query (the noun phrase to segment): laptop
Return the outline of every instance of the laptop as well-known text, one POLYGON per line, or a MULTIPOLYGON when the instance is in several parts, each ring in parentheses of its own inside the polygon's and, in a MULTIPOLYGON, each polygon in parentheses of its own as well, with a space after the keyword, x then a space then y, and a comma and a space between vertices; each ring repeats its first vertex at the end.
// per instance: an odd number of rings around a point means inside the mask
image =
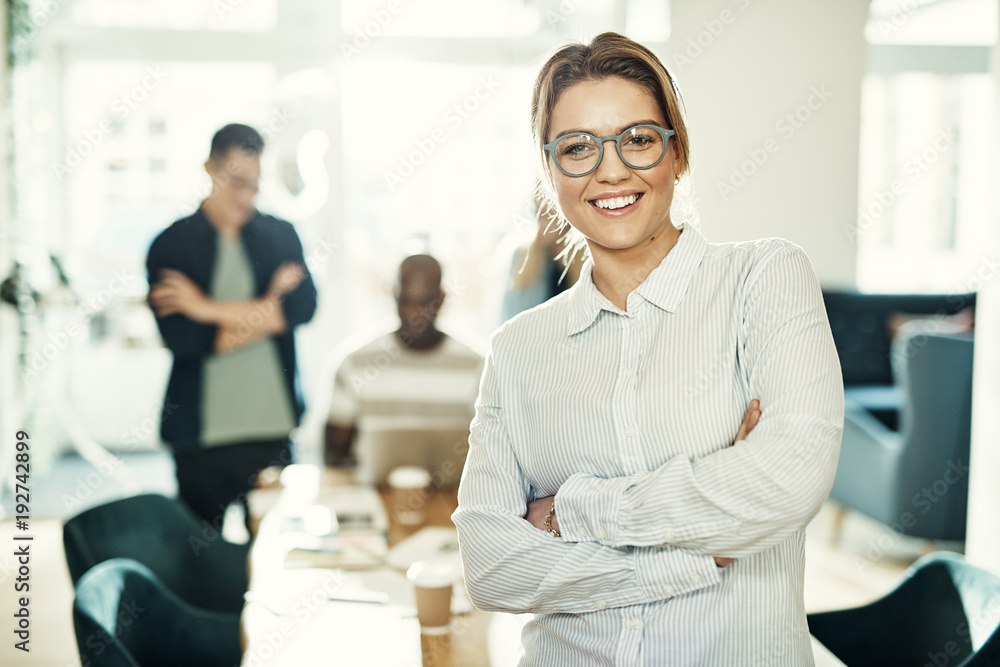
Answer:
POLYGON ((413 420, 394 420, 394 424, 370 425, 360 428, 355 450, 358 461, 355 478, 358 482, 385 486, 390 471, 399 466, 419 466, 431 473, 432 485, 436 488, 449 488, 458 486, 468 449, 469 424, 450 421, 413 420))

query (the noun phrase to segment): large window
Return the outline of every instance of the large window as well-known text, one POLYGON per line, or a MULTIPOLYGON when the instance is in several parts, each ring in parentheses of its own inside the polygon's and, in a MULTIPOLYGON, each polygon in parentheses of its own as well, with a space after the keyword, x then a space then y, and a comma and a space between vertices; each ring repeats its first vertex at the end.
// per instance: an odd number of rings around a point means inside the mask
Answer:
MULTIPOLYGON (((540 56, 556 42, 613 29, 630 32, 655 47, 669 36, 668 3, 651 0, 426 0, 416 3, 381 0, 321 3, 304 0, 183 0, 79 0, 71 4, 21 0, 13 88, 16 147, 16 252, 43 297, 40 326, 28 354, 70 321, 80 324, 65 351, 46 362, 50 390, 64 392, 90 435, 107 446, 121 446, 125 434, 156 416, 169 361, 145 303, 144 257, 150 241, 165 226, 194 209, 209 190, 203 166, 212 132, 227 122, 245 122, 262 129, 267 140, 258 207, 295 223, 322 296, 316 319, 299 333, 306 391, 319 395, 324 358, 336 344, 358 331, 389 325, 394 315, 391 290, 398 262, 408 253, 427 250, 443 261, 448 296, 442 316, 445 326, 482 342, 496 326, 510 259, 510 238, 530 229, 523 216, 536 176, 528 123, 530 84, 540 56), (96 305, 83 314, 60 290, 48 255, 60 258, 80 299, 96 305)), ((143 428, 142 446, 156 447, 156 428, 143 428)), ((41 393, 30 408, 44 411, 51 401, 41 393)), ((53 421, 38 412, 37 423, 53 421)))
POLYGON ((947 292, 976 290, 975 275, 983 260, 981 249, 996 221, 990 219, 996 119, 994 79, 988 72, 989 47, 997 42, 997 0, 953 0, 898 2, 874 1, 865 35, 869 44, 868 71, 863 82, 859 210, 856 230, 859 288, 869 291, 914 291, 947 292))

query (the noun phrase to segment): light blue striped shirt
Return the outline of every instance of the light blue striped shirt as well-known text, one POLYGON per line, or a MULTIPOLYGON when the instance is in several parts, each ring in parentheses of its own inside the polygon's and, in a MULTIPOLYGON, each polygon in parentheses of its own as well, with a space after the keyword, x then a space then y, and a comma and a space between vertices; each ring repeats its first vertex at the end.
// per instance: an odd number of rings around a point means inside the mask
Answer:
POLYGON ((486 610, 535 613, 523 632, 524 665, 543 667, 813 665, 803 603, 804 529, 827 496, 835 473, 843 422, 842 377, 818 283, 808 258, 797 246, 780 239, 712 245, 694 227, 685 227, 670 253, 627 298, 627 312, 616 307, 593 286, 590 261, 573 289, 511 320, 495 332, 482 379, 454 521, 458 529, 468 591, 476 606, 486 610), (553 494, 561 539, 524 521, 528 501, 553 494), (732 443, 751 397, 761 400, 761 421, 745 441, 732 443), (728 567, 716 568, 713 556, 736 558, 728 567))

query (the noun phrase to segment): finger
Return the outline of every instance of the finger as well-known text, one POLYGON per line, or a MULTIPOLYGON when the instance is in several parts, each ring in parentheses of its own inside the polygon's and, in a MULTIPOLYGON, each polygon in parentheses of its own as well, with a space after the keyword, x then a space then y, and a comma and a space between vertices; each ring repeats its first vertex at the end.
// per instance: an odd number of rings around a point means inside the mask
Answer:
POLYGON ((180 278, 186 278, 185 274, 179 271, 171 269, 162 269, 160 272, 161 281, 162 280, 169 278, 175 279, 180 278))
POLYGON ((744 440, 746 437, 748 432, 745 424, 742 423, 734 440, 734 442, 738 442, 744 440))
POLYGON ((154 307, 155 314, 159 317, 164 317, 179 312, 177 308, 171 304, 159 304, 154 307))

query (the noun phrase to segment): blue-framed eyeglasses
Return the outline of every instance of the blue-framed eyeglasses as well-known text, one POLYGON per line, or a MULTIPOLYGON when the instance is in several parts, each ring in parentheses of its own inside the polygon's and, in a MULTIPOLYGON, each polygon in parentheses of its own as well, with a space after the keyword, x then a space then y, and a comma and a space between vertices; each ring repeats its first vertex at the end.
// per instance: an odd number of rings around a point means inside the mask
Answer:
POLYGON ((633 169, 648 169, 657 165, 666 154, 666 149, 669 138, 675 135, 675 131, 654 125, 638 125, 625 129, 621 134, 598 137, 592 134, 579 132, 563 135, 542 147, 551 156, 559 170, 571 177, 579 177, 587 175, 596 170, 600 164, 604 153, 604 143, 614 140, 618 154, 624 164, 633 169))

